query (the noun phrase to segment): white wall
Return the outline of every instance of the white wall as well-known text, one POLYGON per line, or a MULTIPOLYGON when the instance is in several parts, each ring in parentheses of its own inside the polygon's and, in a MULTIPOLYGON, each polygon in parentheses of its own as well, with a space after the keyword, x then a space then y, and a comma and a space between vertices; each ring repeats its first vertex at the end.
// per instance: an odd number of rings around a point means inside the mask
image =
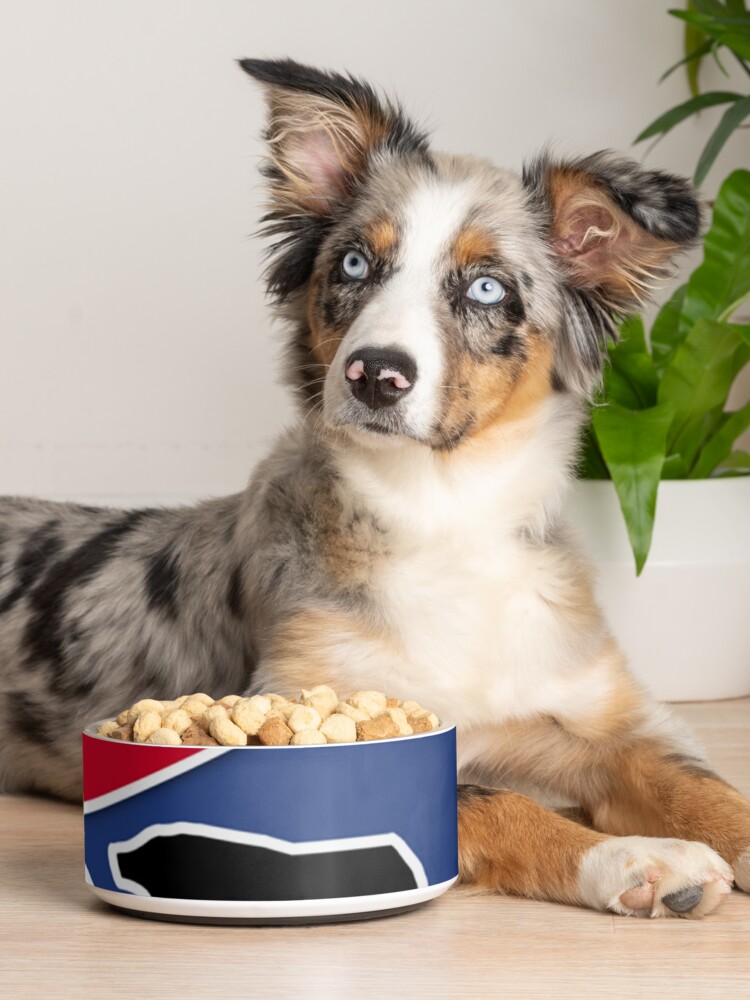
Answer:
MULTIPOLYGON (((400 95, 407 107, 434 126, 437 147, 484 154, 513 167, 550 139, 563 151, 585 152, 607 146, 627 150, 634 135, 655 115, 688 95, 680 73, 658 88, 661 71, 681 54, 680 28, 665 12, 675 0, 479 0, 459 4, 433 0, 382 0, 378 3, 227 0, 3 0, 0 19, 0 492, 57 496, 112 495, 203 496, 240 489, 254 463, 292 412, 284 391, 275 385, 275 346, 281 332, 272 328, 262 292, 260 244, 250 239, 263 199, 256 175, 262 114, 260 94, 232 62, 238 56, 288 56, 364 75, 400 95)), ((717 116, 710 112, 678 129, 649 155, 648 162, 689 174, 717 116)), ((733 166, 750 161, 750 137, 744 132, 713 171, 707 191, 733 166)), ((706 67, 705 82, 726 86, 714 66, 706 67)))

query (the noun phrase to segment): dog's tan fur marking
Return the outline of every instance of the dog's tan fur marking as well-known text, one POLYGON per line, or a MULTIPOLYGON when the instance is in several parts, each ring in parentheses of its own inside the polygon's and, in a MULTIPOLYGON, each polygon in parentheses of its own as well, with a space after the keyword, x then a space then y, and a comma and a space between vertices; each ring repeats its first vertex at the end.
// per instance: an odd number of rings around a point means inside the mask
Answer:
POLYGON ((323 375, 332 362, 340 343, 348 330, 345 326, 340 329, 335 329, 326 324, 323 316, 321 296, 321 280, 319 274, 314 273, 310 280, 309 292, 307 298, 307 317, 309 333, 309 342, 310 352, 320 366, 324 366, 323 375))
POLYGON ((529 338, 527 349, 527 358, 522 375, 510 388, 509 394, 503 402, 502 408, 489 413, 486 423, 480 422, 479 431, 492 424, 499 422, 506 424, 526 417, 551 391, 551 375, 553 363, 553 350, 549 342, 540 338, 529 338))
POLYGON ((403 657, 403 652, 387 632, 347 614, 327 608, 301 610, 279 625, 270 638, 263 658, 274 679, 279 678, 279 686, 290 691, 303 687, 314 677, 317 683, 337 684, 343 691, 345 685, 337 668, 351 657, 365 658, 370 655, 391 657, 394 663, 403 657))
POLYGON ((634 834, 675 837, 707 843, 732 865, 750 844, 750 804, 739 792, 710 772, 681 762, 681 757, 658 740, 646 740, 611 757, 604 763, 611 776, 609 792, 596 804, 590 804, 596 827, 618 835, 634 834))
POLYGON ((394 220, 388 216, 374 219, 364 226, 363 235, 374 254, 378 256, 385 257, 392 253, 398 240, 398 228, 394 220))
MULTIPOLYGON (((605 701, 593 710, 585 711, 575 718, 565 717, 564 724, 566 731, 577 738, 604 743, 618 740, 632 731, 641 718, 643 710, 643 692, 627 669, 624 656, 612 636, 607 636, 599 656, 599 669, 609 678, 609 693, 605 701)), ((594 600, 592 581, 587 573, 578 574, 566 590, 571 605, 564 610, 574 618, 576 627, 585 630, 603 626, 603 615, 594 600)))
POLYGON ((459 270, 495 257, 497 253, 497 249, 494 238, 490 232, 475 224, 469 224, 458 233, 451 249, 452 265, 459 270))
POLYGON ((541 807, 531 799, 511 791, 497 791, 493 794, 473 794, 469 793, 459 797, 459 862, 460 882, 473 888, 569 903, 579 903, 578 878, 581 860, 589 849, 606 839, 603 835, 541 807))
MULTIPOLYGON (((468 353, 448 350, 448 370, 455 373, 451 380, 460 388, 446 391, 447 405, 442 421, 446 433, 466 427, 465 440, 473 444, 494 428, 507 425, 526 417, 552 392, 551 377, 553 362, 553 349, 545 339, 529 338, 526 358, 519 375, 513 365, 493 359, 477 360, 468 353), (470 387, 469 399, 460 389, 461 385, 470 387)), ((495 436, 490 433, 489 447, 497 447, 495 436)))

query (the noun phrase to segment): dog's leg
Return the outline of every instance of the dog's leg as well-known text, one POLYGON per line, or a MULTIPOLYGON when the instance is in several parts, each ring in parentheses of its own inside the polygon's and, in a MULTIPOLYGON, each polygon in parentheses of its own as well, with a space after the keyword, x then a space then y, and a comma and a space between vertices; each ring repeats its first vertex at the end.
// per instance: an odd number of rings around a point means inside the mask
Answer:
POLYGON ((459 785, 459 863, 461 883, 480 889, 490 889, 506 894, 588 906, 595 909, 640 916, 702 916, 712 911, 731 886, 731 873, 727 865, 707 846, 641 837, 610 837, 571 821, 515 792, 472 785, 459 785))
POLYGON ((737 886, 750 892, 750 801, 711 771, 691 736, 664 707, 650 702, 610 648, 608 655, 578 678, 579 691, 571 685, 571 698, 554 713, 495 726, 468 754, 500 783, 525 782, 578 803, 591 818, 594 829, 615 836, 595 850, 584 867, 592 881, 617 880, 624 857, 620 848, 633 851, 633 859, 650 856, 653 862, 642 885, 642 906, 656 916, 665 906, 698 915, 715 906, 731 865, 737 886))
POLYGON ((731 865, 737 886, 750 892, 750 801, 708 768, 705 763, 656 740, 640 739, 628 748, 607 758, 601 766, 606 777, 604 781, 596 783, 597 788, 587 805, 596 829, 619 835, 639 833, 655 837, 671 837, 708 844, 731 865))
POLYGON ((650 702, 627 674, 616 672, 607 704, 575 716, 558 715, 549 736, 556 749, 547 761, 538 760, 532 769, 545 774, 545 780, 576 799, 590 815, 595 829, 611 834, 677 838, 709 845, 732 866, 737 886, 750 892, 750 801, 711 770, 700 748, 664 706, 650 702))

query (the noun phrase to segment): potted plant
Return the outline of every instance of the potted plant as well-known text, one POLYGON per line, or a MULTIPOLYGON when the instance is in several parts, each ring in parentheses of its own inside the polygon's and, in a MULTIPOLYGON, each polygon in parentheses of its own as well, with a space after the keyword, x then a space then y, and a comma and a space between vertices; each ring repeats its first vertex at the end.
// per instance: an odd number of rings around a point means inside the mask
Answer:
MULTIPOLYGON (((750 631, 743 616, 750 587, 750 454, 735 443, 750 426, 750 401, 732 412, 726 407, 730 388, 750 358, 750 327, 737 313, 750 295, 750 170, 736 170, 724 181, 714 204, 702 262, 657 313, 647 338, 642 317, 634 316, 621 324, 619 343, 611 345, 602 388, 593 405, 585 437, 573 512, 599 570, 600 597, 636 672, 661 699, 682 700, 750 695, 750 631)), ((637 139, 660 135, 698 110, 720 104, 729 104, 699 159, 694 180, 702 182, 722 145, 750 112, 750 96, 727 92, 699 93, 696 69, 707 52, 728 49, 750 75, 750 16, 741 0, 694 0, 685 11, 669 12, 686 21, 686 59, 694 97, 658 118, 637 139)))

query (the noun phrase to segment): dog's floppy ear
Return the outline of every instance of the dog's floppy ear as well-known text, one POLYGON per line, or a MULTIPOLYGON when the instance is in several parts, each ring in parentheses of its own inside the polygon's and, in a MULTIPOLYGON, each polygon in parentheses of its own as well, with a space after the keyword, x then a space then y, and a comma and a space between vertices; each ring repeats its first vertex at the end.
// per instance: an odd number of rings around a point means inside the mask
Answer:
POLYGON ((544 155, 524 167, 524 179, 537 209, 542 212, 551 249, 565 278, 564 303, 566 329, 559 345, 558 373, 567 387, 588 393, 600 368, 607 336, 615 337, 615 318, 637 310, 649 297, 654 287, 671 273, 671 263, 676 253, 692 244, 699 235, 701 220, 700 206, 689 181, 655 170, 647 170, 634 162, 606 151, 576 161, 555 161, 544 155))
POLYGON ((265 86, 269 115, 266 136, 270 152, 264 171, 271 185, 271 207, 264 220, 267 232, 284 237, 274 248, 277 254, 268 275, 270 288, 280 299, 304 284, 309 277, 317 248, 339 207, 349 200, 366 173, 374 153, 386 151, 393 154, 424 153, 427 147, 426 137, 403 114, 399 107, 378 97, 372 87, 352 77, 326 72, 288 60, 239 60, 242 69, 265 86))

